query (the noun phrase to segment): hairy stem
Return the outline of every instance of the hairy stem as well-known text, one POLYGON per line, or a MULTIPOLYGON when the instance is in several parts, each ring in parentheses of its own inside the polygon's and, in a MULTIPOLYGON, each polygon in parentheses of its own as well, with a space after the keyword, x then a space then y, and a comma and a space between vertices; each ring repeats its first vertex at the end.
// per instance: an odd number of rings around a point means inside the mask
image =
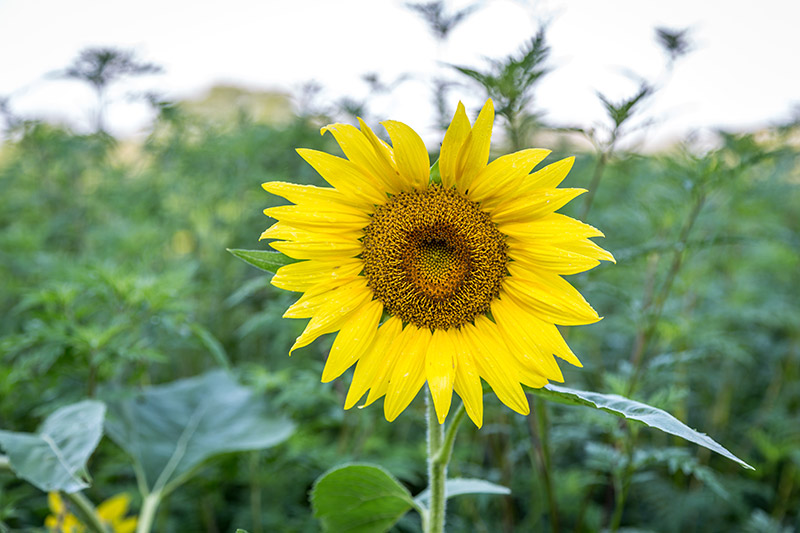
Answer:
POLYGON ((444 425, 438 423, 433 403, 428 394, 426 395, 427 407, 428 463, 429 484, 431 496, 427 516, 423 515, 423 528, 425 533, 443 533, 445 524, 446 492, 445 488, 447 469, 451 456, 458 428, 465 415, 465 410, 463 404, 457 410, 445 433, 444 425))

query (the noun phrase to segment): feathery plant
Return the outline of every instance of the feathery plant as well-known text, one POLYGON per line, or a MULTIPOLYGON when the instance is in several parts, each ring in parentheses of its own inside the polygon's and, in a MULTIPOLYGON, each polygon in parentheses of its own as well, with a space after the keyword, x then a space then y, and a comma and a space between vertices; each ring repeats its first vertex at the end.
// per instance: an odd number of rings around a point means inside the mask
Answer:
POLYGON ((132 51, 106 47, 93 47, 82 50, 73 63, 63 70, 52 74, 57 77, 76 80, 89 84, 94 91, 97 101, 94 124, 96 132, 105 132, 105 110, 107 103, 107 91, 111 84, 132 76, 140 76, 161 73, 163 69, 155 63, 140 62, 132 51))

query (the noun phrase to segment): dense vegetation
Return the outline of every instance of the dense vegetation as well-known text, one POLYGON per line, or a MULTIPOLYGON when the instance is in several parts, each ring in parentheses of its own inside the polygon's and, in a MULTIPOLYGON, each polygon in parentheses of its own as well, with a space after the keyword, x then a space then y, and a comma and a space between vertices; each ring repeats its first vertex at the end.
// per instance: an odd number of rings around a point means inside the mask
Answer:
MULTIPOLYGON (((337 150, 318 128, 328 118, 301 112, 282 126, 240 118, 224 121, 205 119, 165 105, 150 135, 142 145, 119 141, 104 133, 82 134, 39 121, 22 121, 9 130, 0 154, 0 429, 31 431, 56 408, 121 389, 169 382, 223 367, 297 425, 291 439, 267 450, 226 455, 208 462, 160 508, 155 531, 316 531, 320 527, 310 511, 307 495, 315 479, 329 468, 350 460, 381 463, 416 493, 425 487, 424 406, 420 396, 395 423, 386 423, 380 406, 342 411, 347 379, 324 385, 318 383, 330 339, 287 355, 289 345, 302 329, 302 321, 280 319, 293 295, 270 287, 268 276, 229 255, 225 248, 265 248, 255 240, 269 222, 260 211, 279 202, 258 187, 269 179, 321 184, 319 176, 294 153, 295 146, 337 150)), ((590 203, 580 198, 562 212, 579 215, 605 232, 603 244, 619 261, 570 278, 605 319, 596 325, 568 329, 567 340, 584 363, 584 369, 563 368, 570 387, 624 395, 660 407, 709 435, 756 468, 751 472, 706 450, 600 412, 569 406, 547 405, 545 434, 534 416, 517 416, 487 394, 484 428, 463 424, 456 446, 452 474, 486 479, 511 488, 511 496, 465 496, 450 503, 447 520, 451 531, 596 531, 605 527, 668 532, 714 531, 783 532, 800 528, 800 174, 796 128, 789 124, 756 134, 718 134, 713 149, 699 150, 693 141, 652 156, 621 150, 606 139, 595 152, 581 152, 565 186, 595 189, 590 203)), ((88 465, 93 484, 85 492, 94 503, 127 491, 135 511, 140 507, 132 468, 117 444, 105 437, 88 465)), ((0 531, 41 528, 48 511, 47 495, 7 472, 0 472, 0 531)), ((498 122, 497 153, 526 142, 543 127, 518 117, 527 102, 510 101, 498 122)), ((630 110, 607 101, 614 134, 630 110)), ((419 519, 409 514, 396 527, 396 531, 418 531, 419 519)), ((570 155, 562 147, 546 161, 570 155)), ((502 86, 494 99, 503 104, 502 86)))

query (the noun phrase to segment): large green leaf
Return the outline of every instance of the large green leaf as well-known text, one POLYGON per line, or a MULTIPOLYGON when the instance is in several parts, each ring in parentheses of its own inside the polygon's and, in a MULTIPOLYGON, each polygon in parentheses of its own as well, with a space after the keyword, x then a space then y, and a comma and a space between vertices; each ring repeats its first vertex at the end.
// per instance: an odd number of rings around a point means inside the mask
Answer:
POLYGON ((314 514, 322 523, 324 530, 337 533, 374 533, 387 531, 407 512, 413 508, 419 509, 408 490, 390 474, 379 466, 363 464, 352 464, 334 468, 318 478, 312 490, 311 498, 314 514))
MULTIPOLYGON (((460 495, 471 494, 484 494, 507 495, 512 492, 506 487, 492 483, 488 481, 480 479, 454 478, 448 479, 445 483, 445 493, 447 499, 460 495)), ((430 489, 428 487, 414 498, 416 502, 423 506, 427 506, 430 499, 430 489)))
POLYGON ((281 267, 299 261, 289 257, 282 253, 275 251, 256 250, 228 249, 230 253, 248 263, 262 270, 274 273, 281 267))
POLYGON ((87 400, 58 409, 47 418, 36 433, 24 433, 0 430, 0 446, 8 455, 10 468, 20 477, 28 481, 41 490, 47 492, 51 491, 76 492, 89 486, 85 470, 87 461, 97 446, 102 436, 103 424, 106 409, 104 403, 97 401, 87 400))
POLYGON ((272 413, 266 400, 239 384, 225 371, 214 371, 198 377, 181 380, 166 385, 150 387, 122 398, 108 400, 109 415, 106 424, 109 436, 134 459, 138 473, 151 491, 172 490, 189 476, 192 470, 208 458, 228 452, 263 449, 277 444, 288 438, 294 432, 294 425, 288 418, 272 413))
POLYGON ((750 469, 754 468, 734 455, 729 451, 708 436, 689 427, 667 412, 649 405, 614 394, 604 394, 593 392, 577 390, 548 383, 543 389, 529 389, 532 393, 549 400, 572 405, 582 405, 600 409, 618 416, 642 422, 649 426, 682 438, 709 449, 750 469))

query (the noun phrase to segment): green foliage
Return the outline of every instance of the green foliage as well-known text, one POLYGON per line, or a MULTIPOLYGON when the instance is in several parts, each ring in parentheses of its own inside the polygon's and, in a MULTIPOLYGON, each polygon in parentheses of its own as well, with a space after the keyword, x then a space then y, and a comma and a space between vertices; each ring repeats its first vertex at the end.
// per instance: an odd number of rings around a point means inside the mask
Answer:
POLYGON ((152 491, 170 492, 187 479, 198 466, 211 457, 228 452, 263 449, 276 445, 289 437, 294 430, 294 424, 284 417, 275 415, 263 399, 258 398, 248 389, 239 385, 225 372, 215 371, 196 378, 186 379, 132 393, 125 397, 106 400, 109 411, 106 426, 109 436, 132 457, 141 485, 152 491))
POLYGON ((71 493, 88 487, 86 465, 89 458, 97 446, 102 436, 105 407, 101 402, 88 400, 60 408, 48 416, 35 434, 0 430, 0 449, 8 453, 9 467, 19 476, 43 491, 60 491, 71 493))
POLYGON ((576 405, 584 405, 602 410, 624 418, 641 422, 649 426, 682 438, 711 450, 738 463, 744 467, 752 470, 752 467, 731 453, 708 436, 690 428, 665 411, 640 402, 628 399, 618 395, 576 390, 569 388, 550 384, 540 389, 531 389, 532 393, 552 401, 576 405))
MULTIPOLYGON (((183 463, 185 482, 153 518, 157 531, 316 531, 320 524, 308 509, 308 493, 318 475, 344 462, 379 462, 407 487, 392 519, 394 531, 418 531, 418 518, 411 513, 393 522, 426 487, 422 407, 415 401, 395 424, 385 423, 380 406, 342 411, 348 377, 327 385, 318 383, 330 338, 285 356, 304 323, 279 318, 296 296, 270 287, 266 275, 231 257, 224 249, 257 248, 258 257, 278 258, 256 239, 270 223, 260 212, 278 201, 257 186, 268 179, 320 185, 322 180, 292 151, 297 147, 336 150, 319 134, 320 106, 303 99, 296 119, 283 125, 255 123, 243 115, 227 122, 198 117, 186 107, 153 96, 160 118, 144 144, 118 141, 106 135, 79 135, 61 126, 16 119, 0 152, 0 384, 0 419, 3 429, 35 435, 37 421, 61 408, 95 396, 116 397, 123 391, 139 391, 152 411, 151 387, 228 366, 250 390, 244 414, 269 401, 269 412, 301 422, 281 447, 219 456, 201 463, 205 476, 190 476, 198 462, 183 463)), ((602 153, 604 169, 586 222, 601 228, 619 264, 568 278, 606 319, 594 325, 563 330, 584 369, 562 368, 569 388, 614 394, 651 406, 710 434, 757 469, 748 472, 709 450, 594 410, 548 403, 550 471, 561 531, 611 529, 619 499, 618 528, 663 531, 786 531, 800 527, 798 408, 800 404, 799 218, 797 126, 789 123, 754 134, 719 133, 711 150, 697 140, 655 155, 632 154, 600 138, 598 154, 559 150, 549 160, 578 155, 565 187, 590 186, 602 153)), ((448 528, 453 531, 540 531, 553 526, 538 465, 540 439, 534 419, 514 415, 487 394, 483 429, 462 426, 449 472, 454 480, 479 479, 511 491, 505 498, 477 495, 448 501, 448 528)), ((535 117, 535 86, 547 70, 544 39, 513 56, 464 73, 480 87, 491 86, 510 145, 529 146, 535 117)), ((48 507, 41 491, 6 471, 0 473, 0 529, 28 530, 42 525, 48 507)), ((121 492, 138 493, 128 454, 105 438, 91 457, 92 486, 84 492, 97 503, 121 492)), ((192 415, 154 419, 173 422, 152 451, 162 459, 146 476, 149 491, 170 453, 192 415)), ((608 103, 609 125, 632 131, 649 94, 608 103)), ((141 448, 147 424, 129 427, 140 407, 130 398, 113 400, 118 425, 127 420, 124 446, 141 448)), ((146 498, 133 500, 133 511, 142 511, 146 498)), ((579 205, 561 210, 578 215, 579 205)))
POLYGON ((314 510, 314 514, 322 523, 325 530, 340 533, 367 533, 388 531, 406 512, 417 506, 407 489, 395 478, 381 467, 363 464, 338 467, 326 473, 317 480, 311 494, 311 500, 314 510))
POLYGON ((478 83, 489 98, 493 99, 496 113, 505 119, 512 149, 516 150, 521 149, 523 144, 537 124, 537 116, 530 108, 533 102, 535 87, 550 70, 544 66, 550 54, 550 49, 547 44, 545 28, 541 28, 522 48, 517 54, 512 54, 501 60, 489 60, 489 69, 484 71, 464 66, 452 66, 460 73, 478 83))
MULTIPOLYGON (((445 485, 445 491, 447 499, 457 496, 469 494, 485 494, 508 495, 512 492, 507 488, 481 479, 454 478, 446 480, 445 485)), ((430 489, 426 488, 423 492, 419 494, 414 498, 417 503, 422 506, 427 506, 430 499, 430 489)))

